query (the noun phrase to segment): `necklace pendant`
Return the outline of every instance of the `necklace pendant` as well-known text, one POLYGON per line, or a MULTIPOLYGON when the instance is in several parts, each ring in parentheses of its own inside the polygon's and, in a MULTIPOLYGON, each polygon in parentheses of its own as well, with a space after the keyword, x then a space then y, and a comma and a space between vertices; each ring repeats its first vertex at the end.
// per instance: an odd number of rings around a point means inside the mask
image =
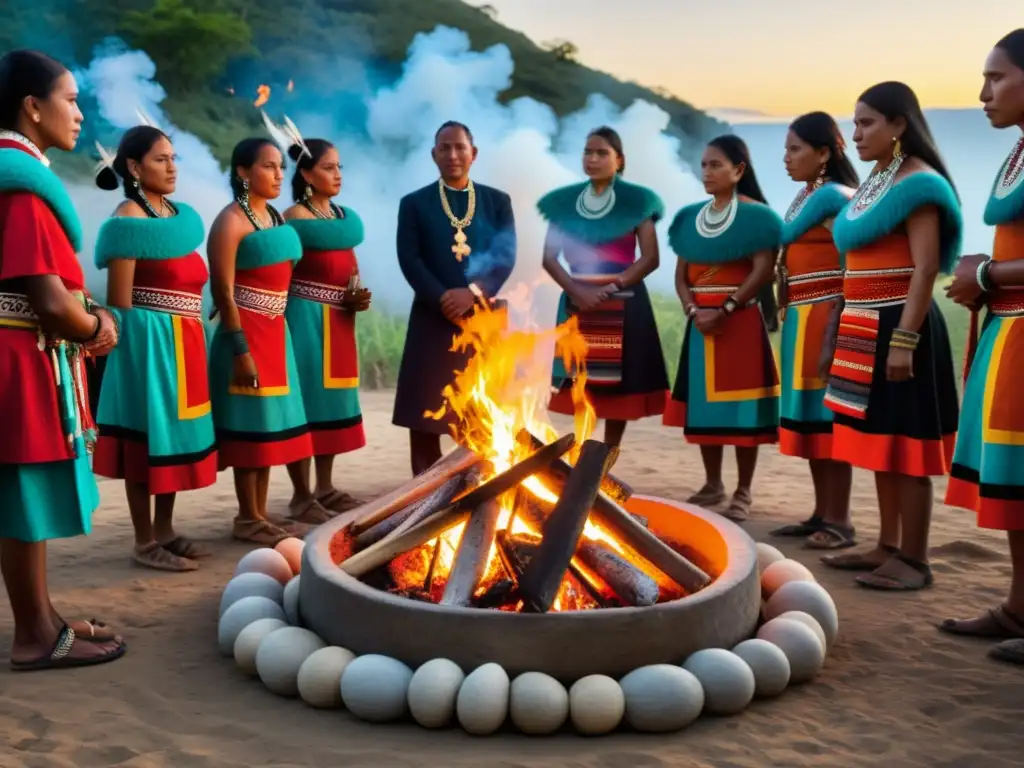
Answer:
POLYGON ((451 249, 458 262, 462 262, 464 258, 469 256, 472 250, 467 241, 467 237, 462 228, 456 228, 454 238, 454 244, 451 249))

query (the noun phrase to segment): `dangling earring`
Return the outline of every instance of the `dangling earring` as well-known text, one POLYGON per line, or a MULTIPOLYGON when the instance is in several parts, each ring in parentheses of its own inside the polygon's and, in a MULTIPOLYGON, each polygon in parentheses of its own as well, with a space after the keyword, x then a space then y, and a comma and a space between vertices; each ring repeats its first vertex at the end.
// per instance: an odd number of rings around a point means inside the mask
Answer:
POLYGON ((893 142, 893 152, 892 150, 893 159, 896 160, 901 159, 903 155, 901 141, 898 137, 894 137, 893 142))
POLYGON ((314 191, 310 184, 306 184, 304 192, 304 199, 309 200, 312 198, 314 191))
POLYGON ((813 185, 814 189, 818 189, 825 183, 827 164, 823 163, 821 166, 818 174, 813 185))
POLYGON ((41 117, 38 113, 33 115, 33 120, 35 123, 39 123, 41 121, 41 117))
POLYGON ((133 186, 137 193, 138 192, 140 188, 140 181, 138 177, 134 177, 133 180, 133 186))
POLYGON ((249 204, 249 181, 246 179, 242 179, 242 188, 243 190, 241 202, 244 208, 248 208, 249 204))

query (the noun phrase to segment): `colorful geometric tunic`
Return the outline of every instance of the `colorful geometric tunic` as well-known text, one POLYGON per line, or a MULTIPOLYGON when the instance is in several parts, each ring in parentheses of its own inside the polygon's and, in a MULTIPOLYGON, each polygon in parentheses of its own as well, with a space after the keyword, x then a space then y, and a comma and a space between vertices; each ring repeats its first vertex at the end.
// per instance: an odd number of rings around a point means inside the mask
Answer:
POLYGON ((295 228, 280 225, 248 234, 240 243, 237 251, 234 296, 241 323, 258 375, 258 388, 240 387, 233 383, 234 349, 221 324, 216 328, 210 350, 210 388, 219 455, 219 466, 255 469, 287 464, 312 456, 313 446, 306 418, 292 341, 285 316, 293 266, 302 256, 302 246, 295 228))
POLYGON ((782 243, 785 248, 784 263, 786 278, 785 308, 781 344, 781 394, 779 449, 782 454, 809 459, 831 459, 833 413, 824 405, 825 383, 821 380, 818 368, 827 326, 835 301, 842 298, 843 273, 830 228, 831 222, 847 203, 853 191, 833 183, 827 183, 807 195, 802 191, 787 214, 782 231, 782 243))
MULTIPOLYGON (((687 442, 705 445, 754 446, 778 441, 780 377, 763 315, 755 299, 726 317, 717 335, 704 336, 691 319, 687 322, 676 382, 663 419, 665 425, 683 427, 687 442)), ((700 233, 696 221, 704 202, 685 206, 676 216, 669 230, 669 242, 679 258, 686 262, 687 280, 698 308, 720 308, 752 272, 754 253, 778 250, 783 220, 766 205, 740 198, 732 224, 713 238, 700 233)))
POLYGON ((114 217, 103 224, 96 243, 96 264, 102 271, 115 259, 135 260, 131 308, 115 310, 122 328, 118 346, 109 354, 102 384, 97 417, 100 433, 94 460, 94 471, 102 476, 147 484, 150 495, 165 494, 207 487, 215 482, 218 466, 209 393, 206 338, 202 317, 202 292, 209 274, 203 258, 195 251, 204 240, 204 226, 198 214, 186 204, 176 203, 177 215, 167 218, 114 217))
MULTIPOLYGON (((651 302, 645 285, 641 281, 614 295, 598 306, 586 312, 578 311, 564 291, 559 302, 557 323, 564 323, 572 314, 578 317, 580 331, 587 342, 586 365, 588 397, 599 419, 633 420, 663 413, 668 392, 667 373, 651 302)), ((588 218, 579 213, 578 201, 590 182, 571 185, 553 191, 538 201, 538 210, 556 233, 562 252, 574 280, 602 286, 631 266, 636 260, 638 227, 645 221, 657 222, 664 216, 664 206, 660 198, 649 189, 617 179, 607 195, 615 194, 607 213, 599 218, 588 218)), ((571 394, 572 378, 560 356, 555 356, 553 368, 553 385, 557 390, 549 404, 551 411, 571 415, 576 411, 571 394)))
POLYGON ((852 201, 834 221, 833 238, 845 258, 844 295, 845 300, 825 401, 834 415, 832 459, 877 472, 889 472, 920 477, 946 474, 950 468, 958 414, 954 368, 945 321, 934 300, 920 329, 920 343, 913 353, 913 377, 907 382, 889 382, 886 371, 890 339, 902 316, 914 267, 904 221, 922 206, 935 206, 941 214, 940 271, 948 273, 959 252, 962 225, 959 203, 949 183, 937 173, 927 172, 908 175, 865 206, 852 201))
MULTIPOLYGON (((975 511, 979 527, 1002 530, 1024 530, 1024 399, 1020 395, 1021 374, 1024 369, 1024 287, 1000 288, 986 295, 989 312, 964 391, 958 437, 946 497, 946 504, 975 511)), ((1024 143, 1022 139, 997 177, 985 211, 985 223, 996 227, 992 258, 996 263, 1024 259, 1024 143)))
POLYGON ((314 455, 336 455, 362 448, 366 442, 359 400, 359 370, 355 331, 355 314, 340 305, 351 279, 359 273, 354 248, 363 241, 364 231, 361 219, 352 209, 331 207, 343 217, 331 220, 293 219, 287 223, 299 234, 304 254, 293 272, 286 314, 294 346, 305 411, 312 438, 314 455))
POLYGON ((81 225, 63 185, 34 146, 18 135, 0 132, 0 394, 0 537, 30 542, 88 534, 91 529, 91 516, 99 502, 98 490, 87 457, 94 436, 85 383, 84 358, 80 345, 42 334, 36 314, 24 292, 23 279, 50 275, 59 277, 67 289, 85 302, 84 276, 76 255, 82 240, 81 225))

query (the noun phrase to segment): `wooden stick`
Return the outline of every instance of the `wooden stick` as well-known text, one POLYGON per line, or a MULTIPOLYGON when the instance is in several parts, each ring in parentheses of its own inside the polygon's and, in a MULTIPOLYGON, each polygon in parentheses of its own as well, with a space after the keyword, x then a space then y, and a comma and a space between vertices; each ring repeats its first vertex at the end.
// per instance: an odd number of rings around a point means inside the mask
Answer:
MULTIPOLYGON (((619 503, 625 503, 633 494, 633 489, 626 483, 609 472, 602 481, 601 491, 619 503)), ((572 465, 563 459, 553 462, 552 473, 565 481, 572 471, 572 465)), ((524 429, 519 438, 528 440, 535 449, 544 443, 524 429)), ((611 448, 610 466, 614 464, 619 454, 619 448, 611 448)))
POLYGON ((495 540, 495 533, 501 509, 500 502, 495 498, 484 503, 473 512, 463 531, 440 603, 445 605, 466 606, 470 604, 488 563, 491 547, 495 540))
POLYGON ((475 508, 515 487, 525 479, 549 467, 551 463, 571 448, 575 438, 571 433, 536 452, 512 467, 458 498, 449 506, 431 515, 419 523, 400 533, 395 533, 357 553, 342 562, 340 567, 350 575, 358 577, 386 563, 399 554, 427 542, 456 525, 467 520, 475 508))
POLYGON ((577 548, 579 540, 609 464, 610 447, 601 441, 587 440, 583 445, 578 462, 570 474, 557 504, 544 523, 543 536, 537 553, 525 570, 519 584, 525 611, 548 612, 557 596, 564 575, 577 548))
POLYGON ((614 593, 621 603, 628 606, 647 606, 656 604, 659 600, 660 592, 657 582, 620 555, 599 542, 590 540, 582 540, 576 552, 576 558, 614 593))
POLYGON ((399 535, 441 509, 449 505, 454 497, 465 489, 468 477, 474 470, 470 470, 445 480, 443 484, 406 509, 392 515, 371 528, 358 535, 356 539, 357 548, 361 550, 389 536, 399 535))
POLYGON ((426 471, 411 479, 392 491, 352 511, 352 521, 350 528, 352 535, 358 535, 395 513, 407 508, 443 484, 454 475, 464 472, 480 461, 480 457, 462 446, 458 446, 440 459, 426 471))

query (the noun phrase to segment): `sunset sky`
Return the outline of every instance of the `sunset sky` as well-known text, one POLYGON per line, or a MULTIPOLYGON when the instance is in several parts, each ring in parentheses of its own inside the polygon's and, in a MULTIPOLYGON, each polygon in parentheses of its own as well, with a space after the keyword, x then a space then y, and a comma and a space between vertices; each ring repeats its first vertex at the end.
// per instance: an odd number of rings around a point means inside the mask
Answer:
POLYGON ((665 87, 703 109, 750 109, 782 117, 820 108, 841 115, 850 113, 856 96, 873 82, 901 79, 915 89, 926 108, 976 106, 983 61, 995 41, 1024 22, 1023 0, 789 0, 469 0, 473 5, 489 4, 497 10, 500 21, 539 42, 565 38, 578 45, 582 63, 644 85, 665 87))

